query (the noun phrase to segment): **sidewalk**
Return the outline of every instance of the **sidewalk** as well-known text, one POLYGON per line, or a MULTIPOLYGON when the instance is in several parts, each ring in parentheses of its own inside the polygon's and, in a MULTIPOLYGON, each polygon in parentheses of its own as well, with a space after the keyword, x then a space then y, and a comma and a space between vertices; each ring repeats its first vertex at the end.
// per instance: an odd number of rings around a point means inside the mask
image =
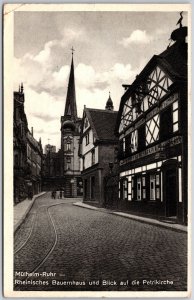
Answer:
POLYGON ((187 226, 186 226, 179 224, 172 224, 163 222, 159 220, 153 219, 146 217, 139 216, 130 214, 131 213, 124 212, 114 211, 104 208, 100 208, 93 206, 80 202, 75 202, 77 203, 73 203, 73 205, 88 209, 95 210, 111 214, 116 215, 127 218, 144 223, 146 223, 157 226, 162 227, 168 228, 177 231, 179 231, 187 233, 187 226))
POLYGON ((31 199, 26 199, 14 206, 14 234, 21 225, 25 219, 31 208, 35 200, 36 199, 42 195, 46 193, 47 192, 42 192, 38 194, 37 194, 31 199))

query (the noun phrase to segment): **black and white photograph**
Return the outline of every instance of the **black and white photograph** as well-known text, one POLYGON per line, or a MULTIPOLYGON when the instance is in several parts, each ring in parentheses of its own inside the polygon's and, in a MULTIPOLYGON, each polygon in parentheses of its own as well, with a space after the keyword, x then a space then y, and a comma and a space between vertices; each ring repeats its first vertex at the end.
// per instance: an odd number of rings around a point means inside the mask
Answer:
POLYGON ((190 218, 190 174, 191 152, 190 148, 191 106, 190 94, 191 8, 189 4, 53 4, 6 4, 4 8, 4 254, 4 291, 6 296, 17 297, 51 297, 59 295, 71 297, 87 296, 128 297, 152 296, 157 297, 188 297, 190 293, 190 218))

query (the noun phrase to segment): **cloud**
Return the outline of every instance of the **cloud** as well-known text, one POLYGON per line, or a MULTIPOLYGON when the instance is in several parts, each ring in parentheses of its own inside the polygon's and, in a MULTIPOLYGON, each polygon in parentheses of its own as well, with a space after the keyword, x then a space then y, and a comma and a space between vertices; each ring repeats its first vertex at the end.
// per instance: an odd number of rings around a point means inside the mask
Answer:
POLYGON ((41 64, 43 64, 49 61, 51 53, 51 49, 55 44, 56 46, 56 41, 49 41, 49 42, 45 44, 44 49, 40 51, 37 55, 33 57, 33 60, 39 62, 41 64))
MULTIPOLYGON (((50 143, 60 148, 60 119, 64 112, 68 82, 70 68, 70 64, 61 64, 61 57, 58 62, 58 53, 64 53, 64 47, 71 46, 71 38, 67 39, 68 35, 77 39, 84 38, 84 32, 80 30, 78 32, 68 29, 63 31, 63 37, 62 41, 54 40, 47 42, 41 50, 37 54, 27 53, 21 58, 15 58, 14 67, 14 80, 15 90, 18 90, 18 86, 20 82, 24 82, 25 104, 25 109, 29 126, 34 128, 34 135, 37 140, 41 137, 43 146, 48 143, 50 137, 50 143), (67 41, 65 45, 65 37, 67 41)), ((78 116, 82 117, 84 106, 104 109, 109 95, 109 91, 111 91, 111 95, 116 111, 118 109, 123 89, 121 84, 133 80, 138 71, 129 64, 123 64, 118 62, 112 65, 111 69, 100 69, 91 65, 80 62, 75 68, 75 77, 76 93, 78 116)))
POLYGON ((70 67, 66 65, 62 66, 58 72, 56 71, 52 74, 53 80, 54 80, 56 85, 59 86, 64 85, 64 82, 66 82, 68 78, 70 69, 70 67))
POLYGON ((43 119, 45 121, 50 121, 55 120, 58 118, 55 116, 51 116, 51 115, 40 112, 38 113, 36 112, 31 114, 37 118, 43 119))
POLYGON ((81 40, 83 41, 85 34, 85 32, 83 28, 64 28, 62 32, 62 37, 60 41, 59 42, 62 47, 65 46, 65 47, 73 41, 77 40, 81 40))
POLYGON ((124 45, 122 46, 127 47, 131 44, 146 44, 150 43, 153 39, 153 37, 148 34, 147 34, 145 30, 141 31, 143 30, 136 29, 138 30, 134 30, 129 37, 123 38, 120 42, 119 40, 119 44, 124 45))

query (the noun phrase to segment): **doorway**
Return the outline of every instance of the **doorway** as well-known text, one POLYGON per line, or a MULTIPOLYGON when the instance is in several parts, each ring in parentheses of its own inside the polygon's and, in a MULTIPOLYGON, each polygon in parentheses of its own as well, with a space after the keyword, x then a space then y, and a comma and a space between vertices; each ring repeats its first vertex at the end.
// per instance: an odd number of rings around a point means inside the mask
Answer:
POLYGON ((176 216, 177 214, 177 176, 177 172, 176 168, 171 168, 173 169, 167 169, 165 173, 166 177, 164 188, 166 191, 166 216, 169 217, 176 216))

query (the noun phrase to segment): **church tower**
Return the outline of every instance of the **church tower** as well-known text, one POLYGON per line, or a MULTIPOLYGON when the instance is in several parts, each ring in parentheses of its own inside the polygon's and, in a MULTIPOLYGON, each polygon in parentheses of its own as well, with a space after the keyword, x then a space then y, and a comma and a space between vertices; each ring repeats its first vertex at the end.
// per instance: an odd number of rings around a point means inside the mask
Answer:
POLYGON ((61 143, 62 165, 62 171, 64 194, 65 197, 77 197, 82 196, 82 181, 80 175, 80 165, 78 153, 80 134, 81 119, 77 116, 76 93, 75 87, 74 68, 73 53, 74 49, 72 47, 72 58, 69 79, 65 107, 64 114, 61 118, 61 143))

